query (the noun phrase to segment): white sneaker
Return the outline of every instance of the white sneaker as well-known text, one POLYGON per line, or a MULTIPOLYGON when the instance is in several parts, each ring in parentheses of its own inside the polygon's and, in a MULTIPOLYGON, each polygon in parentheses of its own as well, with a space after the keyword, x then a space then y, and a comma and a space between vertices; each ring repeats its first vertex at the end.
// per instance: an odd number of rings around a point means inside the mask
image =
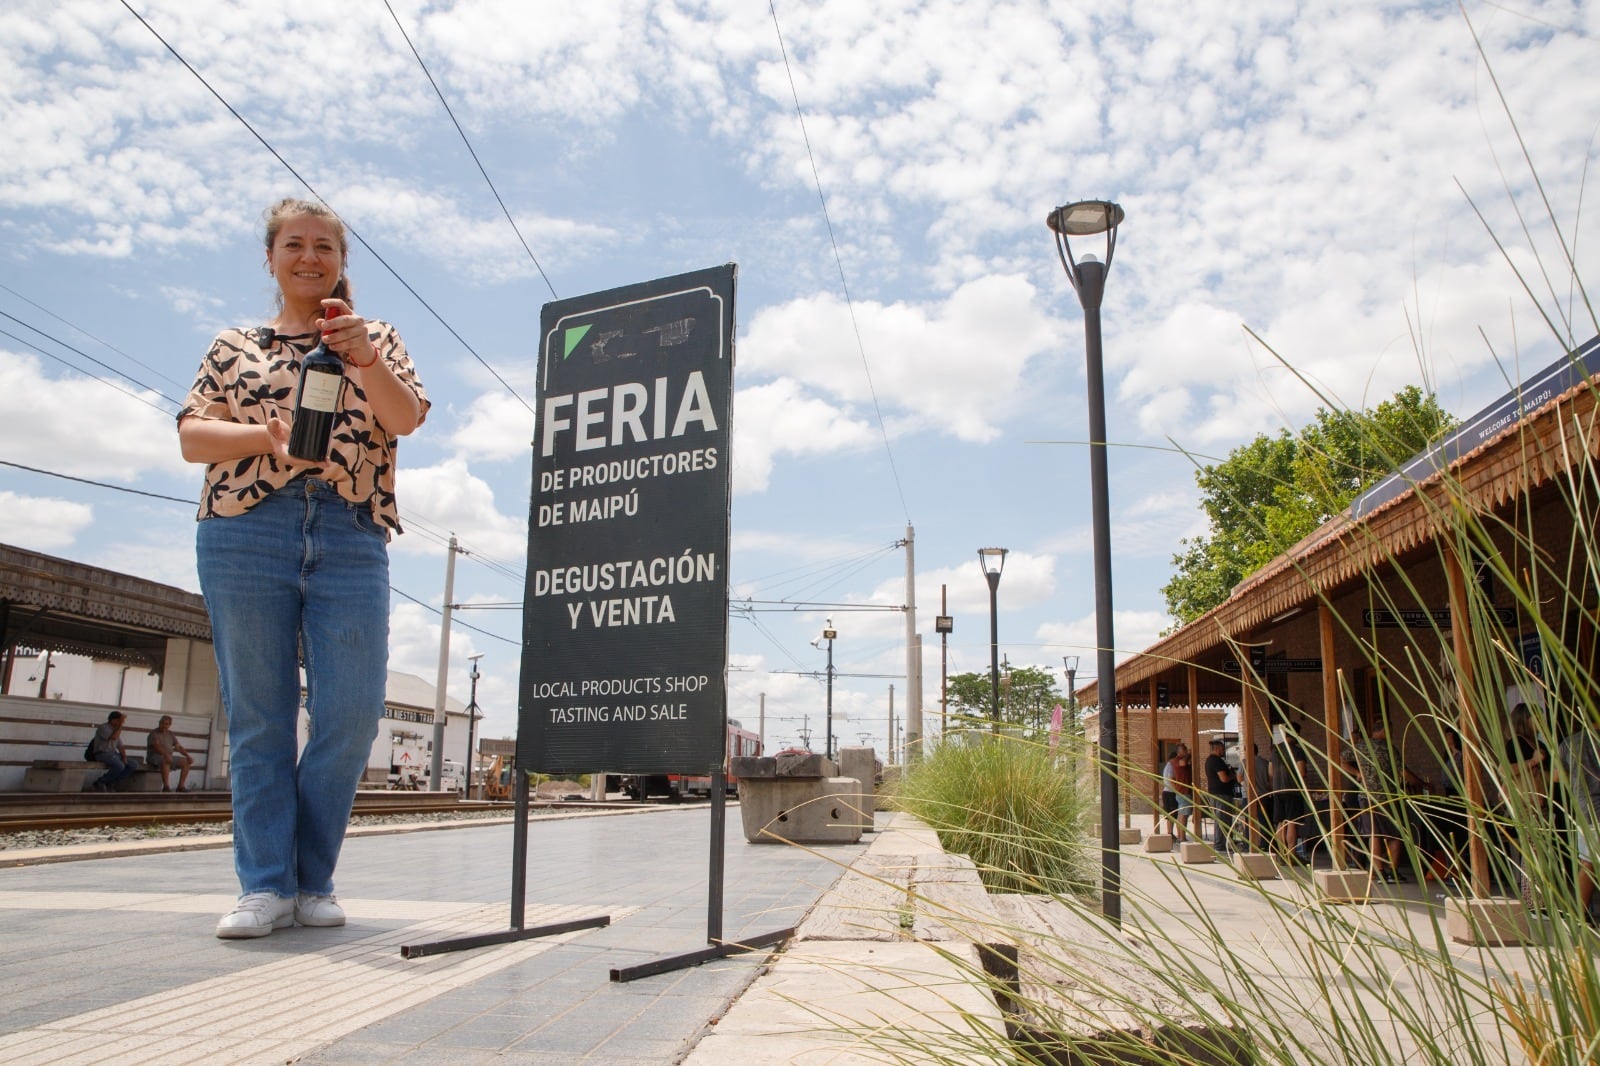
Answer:
POLYGON ((220 920, 216 928, 216 937, 226 939, 254 938, 269 935, 273 930, 289 927, 294 922, 294 901, 269 892, 253 892, 240 897, 233 909, 220 920))
POLYGON ((295 897, 293 911, 295 921, 302 926, 315 927, 336 927, 345 925, 346 921, 345 913, 333 895, 314 895, 302 893, 295 897))

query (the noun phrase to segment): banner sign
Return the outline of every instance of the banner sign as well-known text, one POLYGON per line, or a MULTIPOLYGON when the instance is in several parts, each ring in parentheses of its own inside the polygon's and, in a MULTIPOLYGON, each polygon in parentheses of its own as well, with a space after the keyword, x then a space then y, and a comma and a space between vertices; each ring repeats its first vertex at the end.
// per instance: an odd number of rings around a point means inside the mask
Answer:
MULTIPOLYGON (((1294 673, 1316 673, 1322 671, 1322 660, 1318 658, 1274 658, 1251 664, 1255 673, 1264 675, 1294 673)), ((1225 659, 1222 664, 1223 671, 1230 675, 1239 675, 1241 671, 1241 663, 1235 659, 1225 659)))
POLYGON ((519 769, 543 773, 705 773, 721 767, 726 739, 727 583, 730 495, 729 450, 733 360, 735 265, 728 265, 544 305, 541 324, 516 758, 519 769))
MULTIPOLYGON (((1385 609, 1363 609, 1362 614, 1364 628, 1407 628, 1412 629, 1433 628, 1448 630, 1452 628, 1452 615, 1449 608, 1414 608, 1397 610, 1385 609)), ((1516 624, 1516 611, 1509 608, 1496 608, 1492 611, 1502 626, 1511 626, 1516 624)))
POLYGON ((1348 513, 1352 519, 1358 519, 1384 503, 1394 499, 1487 441, 1511 425, 1537 410, 1562 393, 1600 372, 1600 337, 1596 337, 1559 359, 1476 414, 1459 428, 1409 460, 1397 471, 1372 486, 1352 501, 1348 513))

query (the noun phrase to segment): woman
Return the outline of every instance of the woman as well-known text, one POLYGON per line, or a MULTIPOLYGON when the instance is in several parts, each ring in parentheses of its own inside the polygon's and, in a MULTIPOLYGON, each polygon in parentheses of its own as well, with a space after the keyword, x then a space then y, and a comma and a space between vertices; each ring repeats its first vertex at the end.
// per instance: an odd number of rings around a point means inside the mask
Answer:
POLYGON ((1186 838, 1186 827, 1193 809, 1192 789, 1193 785, 1193 771, 1190 752, 1188 746, 1180 743, 1173 759, 1173 786, 1175 805, 1173 814, 1176 840, 1182 843, 1186 838))
POLYGON ((340 926, 346 919, 333 893, 333 874, 357 787, 383 712, 388 639, 388 536, 400 530, 394 495, 396 438, 413 432, 426 416, 429 403, 395 327, 356 315, 346 274, 347 246, 343 224, 322 204, 285 198, 266 213, 266 267, 278 286, 278 313, 265 328, 223 330, 212 343, 177 421, 183 458, 207 464, 196 539, 199 578, 209 613, 230 732, 235 864, 242 895, 215 930, 224 939, 260 937, 290 925, 340 926), (328 461, 307 464, 288 457, 288 445, 301 358, 316 345, 319 338, 346 363, 328 461), (304 665, 308 736, 297 759, 301 661, 304 665))

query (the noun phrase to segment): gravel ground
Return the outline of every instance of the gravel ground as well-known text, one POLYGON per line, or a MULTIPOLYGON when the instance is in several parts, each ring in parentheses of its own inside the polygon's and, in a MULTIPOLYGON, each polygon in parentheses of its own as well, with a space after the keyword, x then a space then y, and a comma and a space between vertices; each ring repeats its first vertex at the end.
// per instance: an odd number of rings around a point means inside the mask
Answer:
MULTIPOLYGON (((0 833, 0 850, 56 847, 61 846, 146 840, 160 838, 203 836, 232 833, 232 822, 219 822, 183 824, 163 824, 129 827, 105 827, 0 833)), ((467 822, 507 817, 510 812, 503 810, 473 811, 361 816, 351 819, 352 827, 383 825, 454 822, 467 822)))

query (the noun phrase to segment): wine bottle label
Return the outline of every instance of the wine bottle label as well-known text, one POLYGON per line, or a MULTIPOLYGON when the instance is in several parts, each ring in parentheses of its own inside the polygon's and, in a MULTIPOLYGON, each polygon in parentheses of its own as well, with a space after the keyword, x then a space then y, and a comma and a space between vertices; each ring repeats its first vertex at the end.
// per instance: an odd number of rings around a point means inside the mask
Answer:
POLYGON ((313 372, 305 373, 300 402, 301 408, 323 412, 334 412, 337 408, 337 403, 343 379, 342 375, 313 372))

